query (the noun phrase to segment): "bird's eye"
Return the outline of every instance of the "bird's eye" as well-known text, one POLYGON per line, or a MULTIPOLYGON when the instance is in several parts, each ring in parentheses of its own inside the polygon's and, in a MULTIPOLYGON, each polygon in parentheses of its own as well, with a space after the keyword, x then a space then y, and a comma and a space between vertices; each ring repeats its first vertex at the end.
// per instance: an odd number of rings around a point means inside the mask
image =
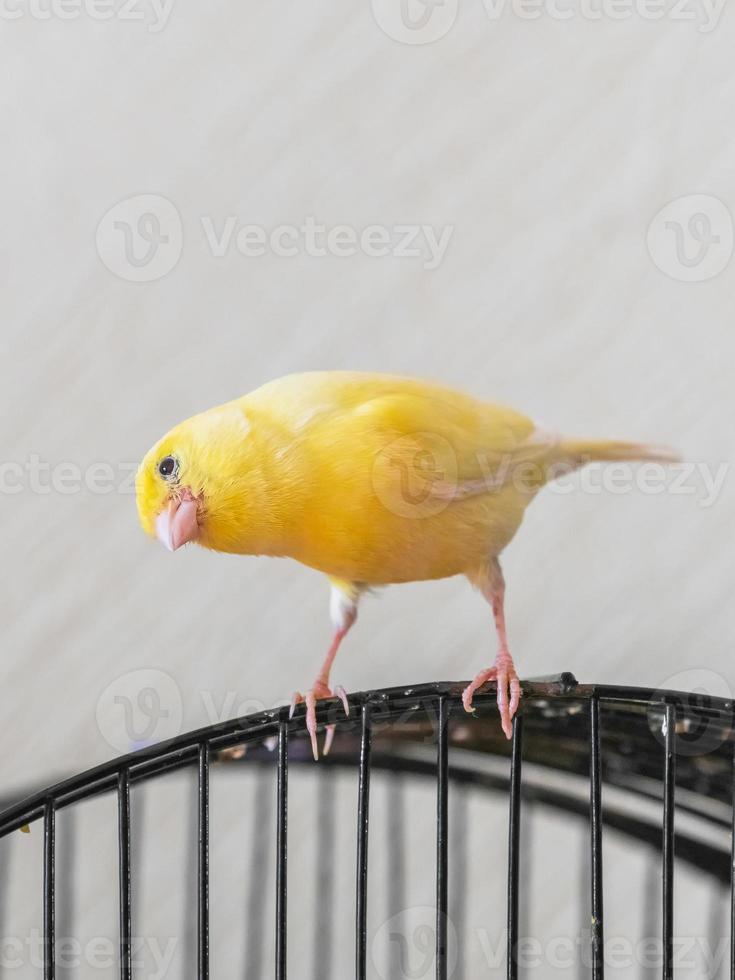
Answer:
POLYGON ((178 472, 178 461, 172 456, 166 456, 158 463, 158 472, 164 479, 169 480, 174 479, 178 472))

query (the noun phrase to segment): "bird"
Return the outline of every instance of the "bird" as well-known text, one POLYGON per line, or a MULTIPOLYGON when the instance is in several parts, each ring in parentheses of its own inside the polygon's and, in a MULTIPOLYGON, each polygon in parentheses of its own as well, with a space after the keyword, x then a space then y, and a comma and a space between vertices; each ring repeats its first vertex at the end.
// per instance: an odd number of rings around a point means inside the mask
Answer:
MULTIPOLYGON (((480 670, 463 691, 463 708, 472 713, 474 693, 493 680, 502 731, 510 739, 522 689, 507 637, 504 603, 506 587, 499 558, 519 528, 527 506, 545 484, 592 461, 677 461, 672 450, 628 441, 564 437, 537 426, 529 417, 511 408, 482 400, 442 384, 410 377, 354 371, 315 371, 288 375, 269 382, 246 395, 200 413, 172 427, 145 455, 136 474, 136 501, 141 528, 172 552, 191 542, 222 553, 287 557, 323 573, 329 579, 332 640, 320 670, 307 693, 294 692, 290 709, 303 702, 314 759, 318 758, 316 702, 338 696, 349 714, 345 688, 331 688, 332 667, 343 640, 356 621, 359 602, 364 593, 393 584, 464 576, 490 604, 499 646, 493 664, 480 670)), ((328 725, 323 750, 328 752, 335 729, 328 725)))

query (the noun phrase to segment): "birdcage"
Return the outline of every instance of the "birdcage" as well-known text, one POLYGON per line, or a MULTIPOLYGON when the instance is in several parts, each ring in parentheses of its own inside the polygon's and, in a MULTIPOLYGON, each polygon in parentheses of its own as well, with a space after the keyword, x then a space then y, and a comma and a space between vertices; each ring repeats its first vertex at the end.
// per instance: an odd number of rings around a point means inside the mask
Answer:
MULTIPOLYGON (((303 706, 290 719, 286 708, 231 720, 134 752, 38 792, 0 814, 0 844, 26 826, 43 842, 38 866, 23 870, 42 877, 43 980, 58 977, 57 920, 70 861, 60 871, 57 832, 61 815, 104 795, 116 804, 108 811, 116 841, 117 881, 112 868, 105 881, 117 904, 114 966, 109 974, 128 980, 135 976, 136 850, 145 846, 131 798, 178 770, 193 774, 192 806, 169 808, 171 823, 190 821, 187 851, 192 883, 182 976, 209 976, 363 978, 518 976, 726 976, 735 976, 735 952, 730 939, 735 916, 732 894, 733 704, 728 700, 671 691, 580 685, 570 673, 526 683, 510 744, 501 733, 492 688, 479 693, 473 717, 463 711, 459 683, 430 684, 351 695, 349 717, 335 700, 318 704, 318 725, 337 725, 331 754, 314 764, 305 734, 303 706), (224 936, 216 930, 222 914, 211 852, 225 836, 212 830, 218 808, 249 777, 258 780, 249 804, 237 812, 256 811, 245 861, 236 859, 231 845, 226 863, 244 892, 244 913, 224 936), (675 908, 694 888, 709 905, 708 922, 699 935, 721 953, 708 973, 693 961, 690 974, 678 971, 675 908), (530 901, 574 917, 580 927, 566 973, 548 962, 548 950, 529 944, 530 901), (624 969, 612 962, 605 933, 624 934, 623 919, 642 910, 603 908, 603 897, 620 895, 620 883, 609 878, 624 875, 625 905, 641 903, 650 955, 644 964, 635 955, 624 969), (502 925, 502 949, 479 967, 469 954, 468 920, 502 925), (431 882, 431 895, 416 905, 406 896, 417 873, 431 882), (355 803, 340 837, 335 824, 344 818, 336 781, 355 803), (221 970, 215 961, 222 946, 240 951, 221 970), (346 842, 350 868, 335 857, 336 837, 346 842), (310 873, 296 873, 297 864, 314 848, 310 873), (646 874, 636 879, 625 862, 639 861, 646 874), (350 967, 338 962, 338 947, 349 949, 350 967), (422 860, 411 860, 406 852, 421 845, 422 860), (296 842, 292 830, 297 819, 305 822, 296 842), (481 897, 488 882, 494 890, 492 899, 481 897), (556 869, 538 870, 548 856, 556 869), (213 775, 223 783, 213 796, 213 775), (481 891, 468 897, 472 880, 481 891)), ((8 875, 0 881, 4 907, 13 902, 8 875)))

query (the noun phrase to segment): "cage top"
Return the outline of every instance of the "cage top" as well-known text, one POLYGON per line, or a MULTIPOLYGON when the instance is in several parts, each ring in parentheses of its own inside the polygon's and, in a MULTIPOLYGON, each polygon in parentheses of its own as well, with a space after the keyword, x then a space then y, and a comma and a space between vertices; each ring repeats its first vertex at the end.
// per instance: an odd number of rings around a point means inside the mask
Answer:
MULTIPOLYGON (((585 774, 589 763, 589 726, 586 705, 593 701, 601 706, 602 773, 604 781, 629 788, 638 779, 640 794, 656 797, 659 792, 646 790, 646 781, 660 781, 668 705, 673 710, 678 761, 677 784, 699 798, 729 803, 732 769, 731 736, 735 722, 733 700, 670 690, 579 684, 571 672, 522 682, 521 713, 527 719, 524 758, 556 771, 585 774)), ((510 750, 498 724, 494 685, 484 689, 475 697, 476 715, 470 718, 462 709, 461 697, 465 682, 421 684, 350 694, 350 716, 346 718, 339 700, 318 702, 318 725, 336 724, 337 738, 329 764, 354 764, 361 714, 369 707, 376 740, 376 757, 380 756, 387 768, 412 770, 406 759, 401 760, 402 746, 435 738, 438 705, 445 704, 449 719, 449 744, 454 750, 504 757, 510 750)), ((202 745, 215 757, 224 750, 243 743, 254 747, 256 760, 265 740, 284 730, 292 742, 291 760, 306 763, 310 755, 304 735, 304 709, 301 705, 290 720, 288 707, 284 706, 212 725, 127 754, 31 794, 0 813, 0 837, 42 817, 49 802, 57 809, 116 788, 121 772, 133 783, 195 763, 202 745)))

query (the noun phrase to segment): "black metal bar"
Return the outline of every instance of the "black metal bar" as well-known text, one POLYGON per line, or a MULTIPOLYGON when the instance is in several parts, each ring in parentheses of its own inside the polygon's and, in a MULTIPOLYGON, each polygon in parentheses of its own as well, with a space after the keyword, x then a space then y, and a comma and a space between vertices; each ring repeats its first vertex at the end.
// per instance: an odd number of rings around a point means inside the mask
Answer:
POLYGON ((198 946, 197 950, 198 966, 198 980, 208 980, 209 974, 209 777, 210 757, 208 744, 205 742, 199 745, 198 768, 198 807, 199 811, 198 844, 198 946))
POLYGON ((523 720, 521 715, 516 715, 513 722, 513 734, 512 739, 509 802, 509 836, 507 900, 507 980, 518 980, 518 929, 520 833, 522 749, 523 720))
POLYGON ((730 856, 730 976, 731 980, 735 980, 735 741, 733 747, 732 786, 732 822, 730 856))
POLYGON ((132 975, 131 912, 130 824, 130 781, 128 769, 122 769, 119 775, 118 790, 119 877, 120 933, 120 980, 131 980, 132 975))
POLYGON ((43 973, 44 980, 54 980, 55 974, 55 802, 51 799, 46 802, 44 810, 44 852, 43 897, 44 959, 43 973))
POLYGON ((603 880, 602 829, 601 772, 600 726, 599 717, 599 700, 594 696, 590 703, 590 811, 591 877, 591 932, 592 974, 593 980, 603 980, 604 975, 603 880))
POLYGON ((667 704, 665 711, 665 743, 664 788, 663 839, 662 855, 663 873, 662 904, 663 961, 663 980, 673 980, 673 925, 674 865, 674 825, 676 762, 675 746, 676 732, 676 710, 674 704, 667 704))
MULTIPOLYGON (((191 807, 187 809, 185 855, 185 863, 182 876, 182 885, 186 895, 198 895, 199 865, 199 800, 198 747, 197 750, 197 767, 193 774, 191 800, 191 807)), ((198 900, 186 902, 181 921, 181 941, 180 954, 182 961, 193 966, 190 970, 190 974, 195 970, 198 962, 198 954, 199 936, 198 932, 199 914, 199 904, 198 900)), ((145 860, 140 866, 145 868, 145 860)))
POLYGON ((357 842, 356 905, 356 980, 366 980, 367 974, 367 895, 369 804, 371 754, 372 742, 371 709, 369 703, 362 706, 362 724, 359 771, 357 842))
POLYGON ((275 974, 276 980, 286 980, 287 972, 287 829, 288 807, 288 725, 283 721, 279 724, 278 739, 277 788, 277 846, 276 891, 276 955, 275 974))
MULTIPOLYGON (((76 935, 77 918, 75 914, 76 899, 78 892, 77 884, 79 847, 79 816, 78 809, 73 809, 59 817, 59 806, 56 804, 55 835, 55 847, 56 855, 55 868, 56 892, 54 924, 58 957, 59 937, 64 937, 65 940, 76 935)), ((64 971, 62 966, 56 972, 67 978, 72 970, 64 971)))
POLYGON ((445 697, 439 699, 439 723, 437 737, 437 830, 436 889, 436 980, 447 980, 447 925, 448 903, 448 723, 449 707, 445 697))

